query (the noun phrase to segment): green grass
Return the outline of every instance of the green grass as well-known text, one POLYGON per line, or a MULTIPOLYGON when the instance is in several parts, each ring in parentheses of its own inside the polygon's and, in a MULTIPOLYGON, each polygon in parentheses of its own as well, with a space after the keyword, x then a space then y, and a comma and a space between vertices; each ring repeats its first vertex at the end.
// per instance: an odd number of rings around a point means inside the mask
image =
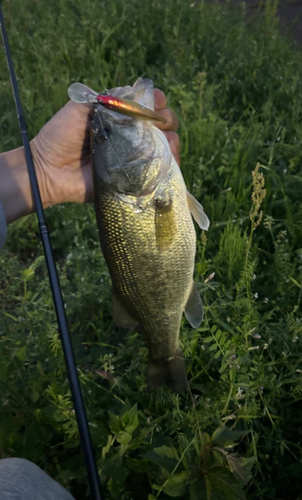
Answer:
MULTIPOLYGON (((202 203, 212 223, 208 233, 199 234, 195 276, 205 304, 205 320, 200 329, 193 331, 184 320, 180 331, 193 398, 180 398, 163 388, 154 394, 146 393, 145 376, 147 350, 140 335, 134 331, 122 336, 112 323, 110 280, 99 246, 93 207, 68 205, 47 209, 47 218, 57 262, 91 430, 101 476, 105 499, 239 499, 301 499, 302 485, 302 364, 301 360, 302 208, 301 198, 302 126, 302 54, 291 41, 279 35, 273 1, 267 2, 263 20, 244 22, 244 5, 233 8, 181 0, 154 0, 150 2, 111 0, 78 2, 74 0, 13 0, 2 2, 28 125, 32 136, 65 103, 70 82, 81 81, 96 89, 133 83, 138 76, 148 76, 167 93, 169 104, 179 114, 183 173, 189 189, 202 203), (253 232, 250 217, 253 190, 252 173, 259 161, 265 180, 266 196, 257 211, 263 210, 263 219, 253 232), (93 368, 111 373, 114 379, 109 381, 93 368), (215 271, 214 279, 205 280, 215 271)), ((34 215, 15 222, 9 229, 7 244, 0 257, 0 457, 19 456, 33 460, 74 493, 76 500, 86 498, 87 482, 55 319, 50 288, 34 215)), ((2 151, 21 145, 3 53, 0 62, 0 130, 2 151)))

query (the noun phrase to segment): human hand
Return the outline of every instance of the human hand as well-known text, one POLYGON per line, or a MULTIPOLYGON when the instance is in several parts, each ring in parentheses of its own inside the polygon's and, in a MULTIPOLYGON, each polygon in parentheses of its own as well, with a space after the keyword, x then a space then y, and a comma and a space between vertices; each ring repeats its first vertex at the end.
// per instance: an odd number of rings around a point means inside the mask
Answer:
MULTIPOLYGON (((53 116, 43 127, 38 134, 31 142, 31 148, 39 182, 42 200, 44 207, 65 202, 85 202, 93 201, 93 188, 90 146, 90 106, 79 104, 70 101, 53 116)), ((167 103, 165 95, 160 89, 154 89, 155 110, 169 121, 164 124, 157 122, 156 124, 166 135, 172 152, 179 164, 179 138, 177 133, 178 121, 174 112, 166 107, 167 103)))

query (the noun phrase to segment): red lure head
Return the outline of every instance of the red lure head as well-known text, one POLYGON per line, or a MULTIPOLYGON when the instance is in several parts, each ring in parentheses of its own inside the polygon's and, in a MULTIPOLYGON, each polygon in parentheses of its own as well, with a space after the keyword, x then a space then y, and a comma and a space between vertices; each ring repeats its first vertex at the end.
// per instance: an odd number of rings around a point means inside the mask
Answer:
POLYGON ((129 116, 148 120, 159 121, 163 123, 167 122, 166 118, 162 117, 161 115, 154 111, 149 109, 134 101, 113 96, 109 94, 102 94, 95 96, 96 100, 105 107, 109 109, 120 113, 129 116))
POLYGON ((129 109, 129 105, 128 101, 125 100, 117 97, 115 97, 109 94, 101 94, 97 96, 96 97, 96 98, 100 104, 104 105, 106 108, 118 111, 124 109, 129 109))

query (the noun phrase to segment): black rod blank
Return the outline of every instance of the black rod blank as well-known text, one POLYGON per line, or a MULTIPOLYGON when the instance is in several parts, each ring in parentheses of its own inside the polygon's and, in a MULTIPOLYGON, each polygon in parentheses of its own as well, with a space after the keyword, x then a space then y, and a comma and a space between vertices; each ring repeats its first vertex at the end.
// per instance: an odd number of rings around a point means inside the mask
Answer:
POLYGON ((62 295, 47 228, 45 221, 43 208, 32 156, 27 131, 26 122, 23 113, 18 87, 17 81, 9 48, 8 39, 5 27, 1 4, 0 2, 0 21, 3 40, 6 56, 15 102, 22 138, 32 193, 38 217, 39 227, 45 255, 57 318, 67 370, 79 431, 81 443, 83 448, 85 461, 91 493, 94 500, 102 500, 100 489, 100 482, 93 450, 82 394, 68 329, 66 317, 62 295))

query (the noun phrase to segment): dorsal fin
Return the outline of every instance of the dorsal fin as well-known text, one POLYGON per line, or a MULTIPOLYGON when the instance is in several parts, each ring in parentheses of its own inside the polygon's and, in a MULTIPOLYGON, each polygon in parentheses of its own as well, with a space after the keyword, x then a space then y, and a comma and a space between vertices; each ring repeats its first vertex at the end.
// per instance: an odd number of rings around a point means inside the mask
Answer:
POLYGON ((154 112, 154 89, 153 82, 151 79, 145 78, 138 78, 135 83, 134 82, 133 88, 135 91, 135 101, 149 109, 153 110, 154 112))

